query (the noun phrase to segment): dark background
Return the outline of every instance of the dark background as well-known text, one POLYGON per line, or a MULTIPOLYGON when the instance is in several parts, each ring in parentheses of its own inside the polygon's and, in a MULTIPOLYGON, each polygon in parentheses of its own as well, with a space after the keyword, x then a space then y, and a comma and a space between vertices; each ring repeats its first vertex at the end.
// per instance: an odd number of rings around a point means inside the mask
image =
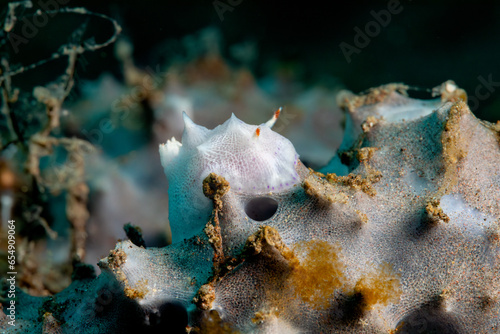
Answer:
MULTIPOLYGON (((352 1, 323 3, 312 1, 282 1, 220 0, 233 9, 224 12, 222 21, 212 0, 198 1, 155 1, 151 0, 133 1, 128 0, 98 1, 65 0, 70 7, 82 6, 90 10, 108 15, 116 19, 123 26, 123 34, 133 42, 135 60, 139 66, 152 66, 170 57, 159 45, 167 40, 174 41, 210 26, 219 28, 222 33, 224 47, 250 40, 258 45, 258 54, 253 70, 257 77, 265 76, 276 63, 293 68, 300 81, 309 84, 326 83, 334 81, 355 92, 389 82, 401 82, 421 88, 432 88, 449 79, 453 80, 471 96, 481 95, 478 106, 474 111, 479 117, 492 121, 500 120, 500 1, 428 1, 400 0, 401 13, 391 16, 391 21, 357 54, 352 54, 351 63, 347 62, 339 46, 342 41, 354 46, 355 26, 365 31, 365 25, 374 19, 371 13, 387 9, 389 1, 352 1), (489 91, 482 87, 484 80, 494 82, 489 91)), ((90 65, 80 74, 85 78, 95 78, 104 71, 111 71, 120 77, 119 65, 113 55, 112 48, 108 47, 86 57, 90 65)), ((30 62, 25 57, 39 57, 50 44, 52 33, 25 47, 21 62, 30 62)), ((95 29, 103 31, 110 28, 93 25, 95 29)), ((60 28, 65 25, 54 25, 60 28)))

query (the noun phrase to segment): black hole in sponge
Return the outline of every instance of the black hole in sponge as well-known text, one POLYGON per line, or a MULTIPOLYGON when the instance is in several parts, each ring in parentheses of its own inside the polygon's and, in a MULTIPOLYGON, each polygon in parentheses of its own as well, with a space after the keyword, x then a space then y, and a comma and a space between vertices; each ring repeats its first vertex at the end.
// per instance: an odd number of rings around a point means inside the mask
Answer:
POLYGON ((186 308, 181 304, 174 301, 169 301, 171 302, 166 302, 158 306, 158 312, 150 314, 150 325, 147 329, 147 333, 185 333, 186 326, 188 325, 188 316, 186 308))
POLYGON ((252 199, 246 204, 245 209, 246 214, 252 219, 258 221, 264 221, 271 218, 276 212, 278 208, 278 202, 272 198, 266 197, 258 197, 252 199))
POLYGON ((396 334, 418 334, 422 333, 431 334, 454 334, 465 333, 458 326, 453 316, 440 309, 428 305, 415 310, 403 318, 397 326, 396 334))

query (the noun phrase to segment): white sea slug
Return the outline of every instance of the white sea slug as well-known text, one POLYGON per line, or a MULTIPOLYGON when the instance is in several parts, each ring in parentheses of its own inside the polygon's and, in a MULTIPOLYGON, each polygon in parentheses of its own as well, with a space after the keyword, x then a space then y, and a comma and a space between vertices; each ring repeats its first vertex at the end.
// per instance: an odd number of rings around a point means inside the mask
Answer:
POLYGON ((279 114, 279 109, 271 120, 258 126, 246 124, 233 115, 223 124, 211 130, 196 124, 184 113, 183 117, 185 125, 181 143, 174 138, 159 146, 161 162, 169 183, 169 218, 174 243, 194 235, 204 227, 212 209, 212 202, 204 196, 202 189, 203 180, 212 172, 224 177, 229 183, 233 191, 249 194, 260 194, 281 192, 300 182, 295 169, 298 160, 298 156, 291 142, 277 133, 271 130, 279 114))

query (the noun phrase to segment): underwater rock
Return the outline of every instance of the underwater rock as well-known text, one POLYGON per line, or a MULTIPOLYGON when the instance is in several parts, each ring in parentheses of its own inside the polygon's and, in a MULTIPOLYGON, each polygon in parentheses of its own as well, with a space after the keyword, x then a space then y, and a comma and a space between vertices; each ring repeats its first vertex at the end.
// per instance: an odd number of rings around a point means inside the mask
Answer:
MULTIPOLYGON (((94 279, 78 280, 61 293, 49 298, 34 298, 18 291, 19 304, 25 307, 18 312, 18 328, 8 328, 9 332, 41 331, 43 326, 59 326, 62 331, 86 333, 152 331, 172 318, 161 315, 167 310, 181 314, 178 320, 185 324, 184 307, 188 315, 188 330, 192 333, 228 333, 234 331, 246 333, 500 333, 500 130, 498 125, 479 120, 470 112, 464 91, 449 82, 436 89, 439 99, 424 101, 408 98, 406 86, 394 84, 373 89, 359 96, 345 94, 342 103, 348 114, 345 137, 337 157, 320 173, 307 168, 297 158, 290 143, 261 124, 261 139, 282 147, 287 153, 280 158, 287 179, 292 165, 299 180, 286 187, 266 190, 271 181, 253 168, 238 176, 243 158, 256 158, 260 164, 274 164, 275 160, 258 156, 258 151, 235 158, 233 147, 258 147, 253 136, 257 127, 233 119, 211 132, 186 120, 188 131, 196 129, 197 135, 178 143, 173 141, 160 148, 170 188, 178 181, 187 198, 169 203, 169 208, 181 216, 186 212, 195 217, 206 217, 205 223, 185 227, 185 239, 163 248, 141 248, 128 241, 119 242, 109 256, 99 262, 104 273, 94 279), (210 152, 211 166, 196 160, 199 145, 213 144, 212 139, 218 144, 210 152), (214 204, 200 207, 193 202, 203 199, 205 193, 214 204), (191 145, 191 156, 180 159, 187 145, 191 145), (252 219, 262 206, 259 219, 252 219)), ((261 147, 264 155, 269 146, 261 147)))

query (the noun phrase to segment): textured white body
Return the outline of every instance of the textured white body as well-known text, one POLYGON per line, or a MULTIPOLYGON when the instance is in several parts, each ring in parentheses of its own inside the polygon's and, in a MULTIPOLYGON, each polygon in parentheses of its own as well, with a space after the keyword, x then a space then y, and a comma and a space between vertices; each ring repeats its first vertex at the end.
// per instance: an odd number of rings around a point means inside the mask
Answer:
POLYGON ((182 144, 173 139, 164 144, 160 145, 160 153, 162 164, 169 182, 169 219, 172 231, 173 243, 190 237, 201 231, 205 225, 212 208, 212 203, 203 195, 202 186, 203 179, 212 172, 222 176, 229 182, 233 191, 252 194, 281 192, 288 189, 300 181, 295 170, 298 155, 290 141, 270 129, 270 124, 263 124, 259 126, 246 124, 234 116, 221 125, 212 130, 195 124, 184 114, 185 129, 182 138, 182 144))

